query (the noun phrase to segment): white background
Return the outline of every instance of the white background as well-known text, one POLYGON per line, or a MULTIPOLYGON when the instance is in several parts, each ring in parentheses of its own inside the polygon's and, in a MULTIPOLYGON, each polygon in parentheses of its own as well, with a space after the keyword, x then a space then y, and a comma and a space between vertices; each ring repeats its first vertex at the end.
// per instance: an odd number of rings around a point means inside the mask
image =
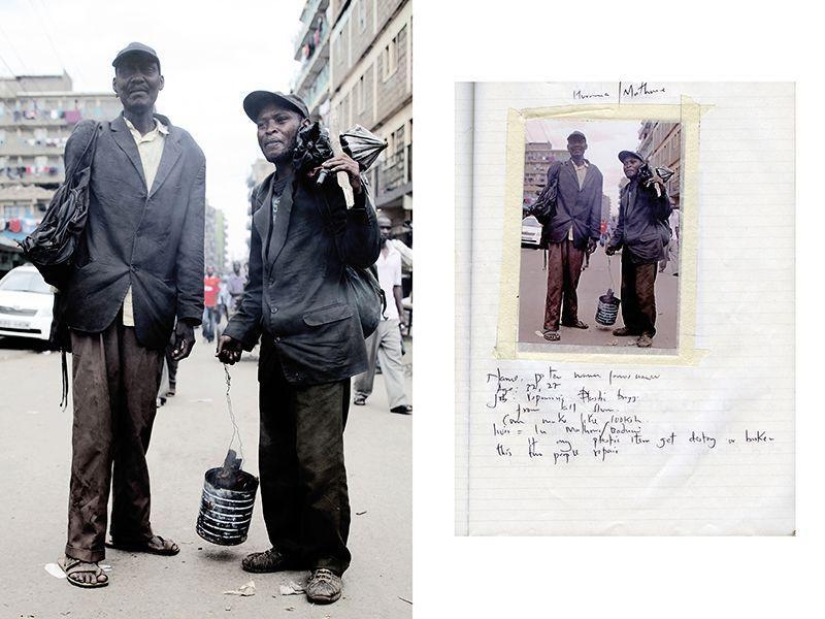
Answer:
POLYGON ((722 2, 650 3, 563 2, 451 3, 417 0, 414 8, 416 253, 414 575, 415 617, 541 617, 565 615, 577 617, 819 617, 825 514, 823 510, 823 408, 819 401, 821 333, 816 307, 823 281, 819 252, 820 203, 821 83, 813 46, 821 38, 811 11, 792 1, 762 9, 725 8, 722 2), (453 507, 452 356, 447 352, 452 344, 453 94, 456 80, 513 81, 792 81, 797 83, 797 385, 797 536, 793 538, 454 538, 453 507))

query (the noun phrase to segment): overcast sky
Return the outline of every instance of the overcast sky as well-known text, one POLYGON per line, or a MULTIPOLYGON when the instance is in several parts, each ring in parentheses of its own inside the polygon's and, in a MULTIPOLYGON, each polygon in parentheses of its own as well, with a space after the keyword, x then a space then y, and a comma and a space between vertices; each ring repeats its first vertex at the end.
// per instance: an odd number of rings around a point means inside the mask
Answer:
POLYGON ((639 146, 638 133, 642 122, 638 120, 627 121, 539 120, 530 120, 527 124, 539 124, 555 149, 566 149, 568 135, 575 130, 581 131, 587 138, 588 148, 584 157, 598 167, 604 178, 603 192, 610 198, 612 211, 618 214, 619 183, 624 176, 622 164, 618 159, 618 153, 622 150, 634 150, 639 146))
POLYGON ((78 91, 111 92, 113 70, 111 63, 117 51, 136 39, 157 50, 166 84, 157 101, 157 111, 168 116, 172 123, 189 130, 204 151, 207 159, 207 198, 210 204, 226 212, 230 225, 229 257, 246 257, 247 178, 252 164, 259 155, 254 126, 242 111, 242 98, 252 90, 261 89, 289 91, 291 79, 298 69, 293 41, 300 29, 301 0, 245 0, 231 4, 231 10, 215 11, 203 7, 221 7, 225 4, 178 0, 127 2, 119 0, 0 0, 0 75, 59 74, 65 69, 78 91))

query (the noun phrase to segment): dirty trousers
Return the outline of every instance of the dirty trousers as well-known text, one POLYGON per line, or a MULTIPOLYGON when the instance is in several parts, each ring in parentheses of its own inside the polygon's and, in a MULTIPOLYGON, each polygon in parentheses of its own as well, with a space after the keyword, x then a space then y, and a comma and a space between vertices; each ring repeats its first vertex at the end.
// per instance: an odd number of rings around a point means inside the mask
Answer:
POLYGON ((344 456, 343 434, 350 400, 350 380, 307 386, 292 385, 285 378, 278 354, 270 343, 263 341, 259 366, 260 396, 260 432, 259 455, 260 480, 263 514, 271 545, 297 559, 308 569, 325 567, 340 575, 350 564, 351 555, 346 546, 351 520, 344 456))
POLYGON ((545 304, 545 313, 543 329, 553 331, 558 331, 560 322, 569 325, 575 324, 578 320, 578 309, 577 288, 581 274, 585 251, 575 248, 572 241, 566 239, 559 243, 550 243, 548 247, 547 268, 547 292, 545 304))
POLYGON ((631 334, 647 334, 652 337, 656 334, 655 325, 657 314, 654 289, 657 272, 657 263, 646 263, 636 264, 630 259, 629 252, 624 251, 622 255, 621 307, 624 325, 631 334))
POLYGON ((102 333, 91 334, 72 332, 73 405, 72 456, 66 555, 85 561, 103 560, 110 484, 112 489, 112 509, 110 531, 112 538, 124 542, 149 541, 153 535, 150 523, 150 487, 146 456, 156 411, 156 399, 163 352, 144 349, 136 340, 134 328, 123 326, 119 318, 102 333))

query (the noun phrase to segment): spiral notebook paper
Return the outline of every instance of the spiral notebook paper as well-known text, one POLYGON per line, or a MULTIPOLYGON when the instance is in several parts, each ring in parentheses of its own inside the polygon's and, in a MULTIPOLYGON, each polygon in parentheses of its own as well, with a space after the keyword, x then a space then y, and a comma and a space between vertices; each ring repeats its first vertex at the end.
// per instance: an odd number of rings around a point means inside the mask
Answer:
MULTIPOLYGON (((463 83, 456 85, 456 272, 457 278, 456 535, 792 535, 794 531, 794 168, 795 96, 793 83, 615 83, 463 83), (557 340, 548 337, 547 283, 558 274, 552 246, 545 249, 535 207, 552 163, 570 160, 567 139, 577 131, 585 135, 589 169, 578 168, 580 192, 602 190, 595 251, 575 264, 577 302, 563 310, 557 340), (664 223, 661 258, 655 261, 655 330, 650 347, 640 346, 640 335, 613 334, 634 316, 627 268, 632 253, 607 255, 627 179, 618 154, 623 149, 643 156, 654 178, 649 187, 667 192, 673 211, 664 223), (608 290, 623 303, 618 312, 604 314, 608 290), (589 328, 570 326, 576 317, 589 328)), ((574 230, 564 239, 574 246, 574 230)))

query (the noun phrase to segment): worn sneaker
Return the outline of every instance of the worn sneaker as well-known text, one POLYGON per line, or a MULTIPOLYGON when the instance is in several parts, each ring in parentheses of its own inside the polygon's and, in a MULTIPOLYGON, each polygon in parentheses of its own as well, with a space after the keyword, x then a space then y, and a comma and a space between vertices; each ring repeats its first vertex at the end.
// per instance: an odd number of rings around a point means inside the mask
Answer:
POLYGON ((626 327, 623 327, 612 330, 612 335, 620 337, 625 336, 630 336, 639 335, 639 332, 634 332, 626 327))
POLYGON ((327 568, 318 568, 313 571, 307 583, 305 591, 308 600, 317 604, 327 604, 335 602, 340 598, 342 590, 342 582, 340 577, 327 568))
POLYGON ((268 550, 249 554, 242 561, 242 570, 254 573, 267 573, 285 570, 301 569, 300 565, 292 556, 285 554, 274 547, 268 550))
POLYGON ((638 338, 637 342, 637 346, 644 348, 651 347, 652 343, 652 338, 649 334, 645 333, 638 338))

